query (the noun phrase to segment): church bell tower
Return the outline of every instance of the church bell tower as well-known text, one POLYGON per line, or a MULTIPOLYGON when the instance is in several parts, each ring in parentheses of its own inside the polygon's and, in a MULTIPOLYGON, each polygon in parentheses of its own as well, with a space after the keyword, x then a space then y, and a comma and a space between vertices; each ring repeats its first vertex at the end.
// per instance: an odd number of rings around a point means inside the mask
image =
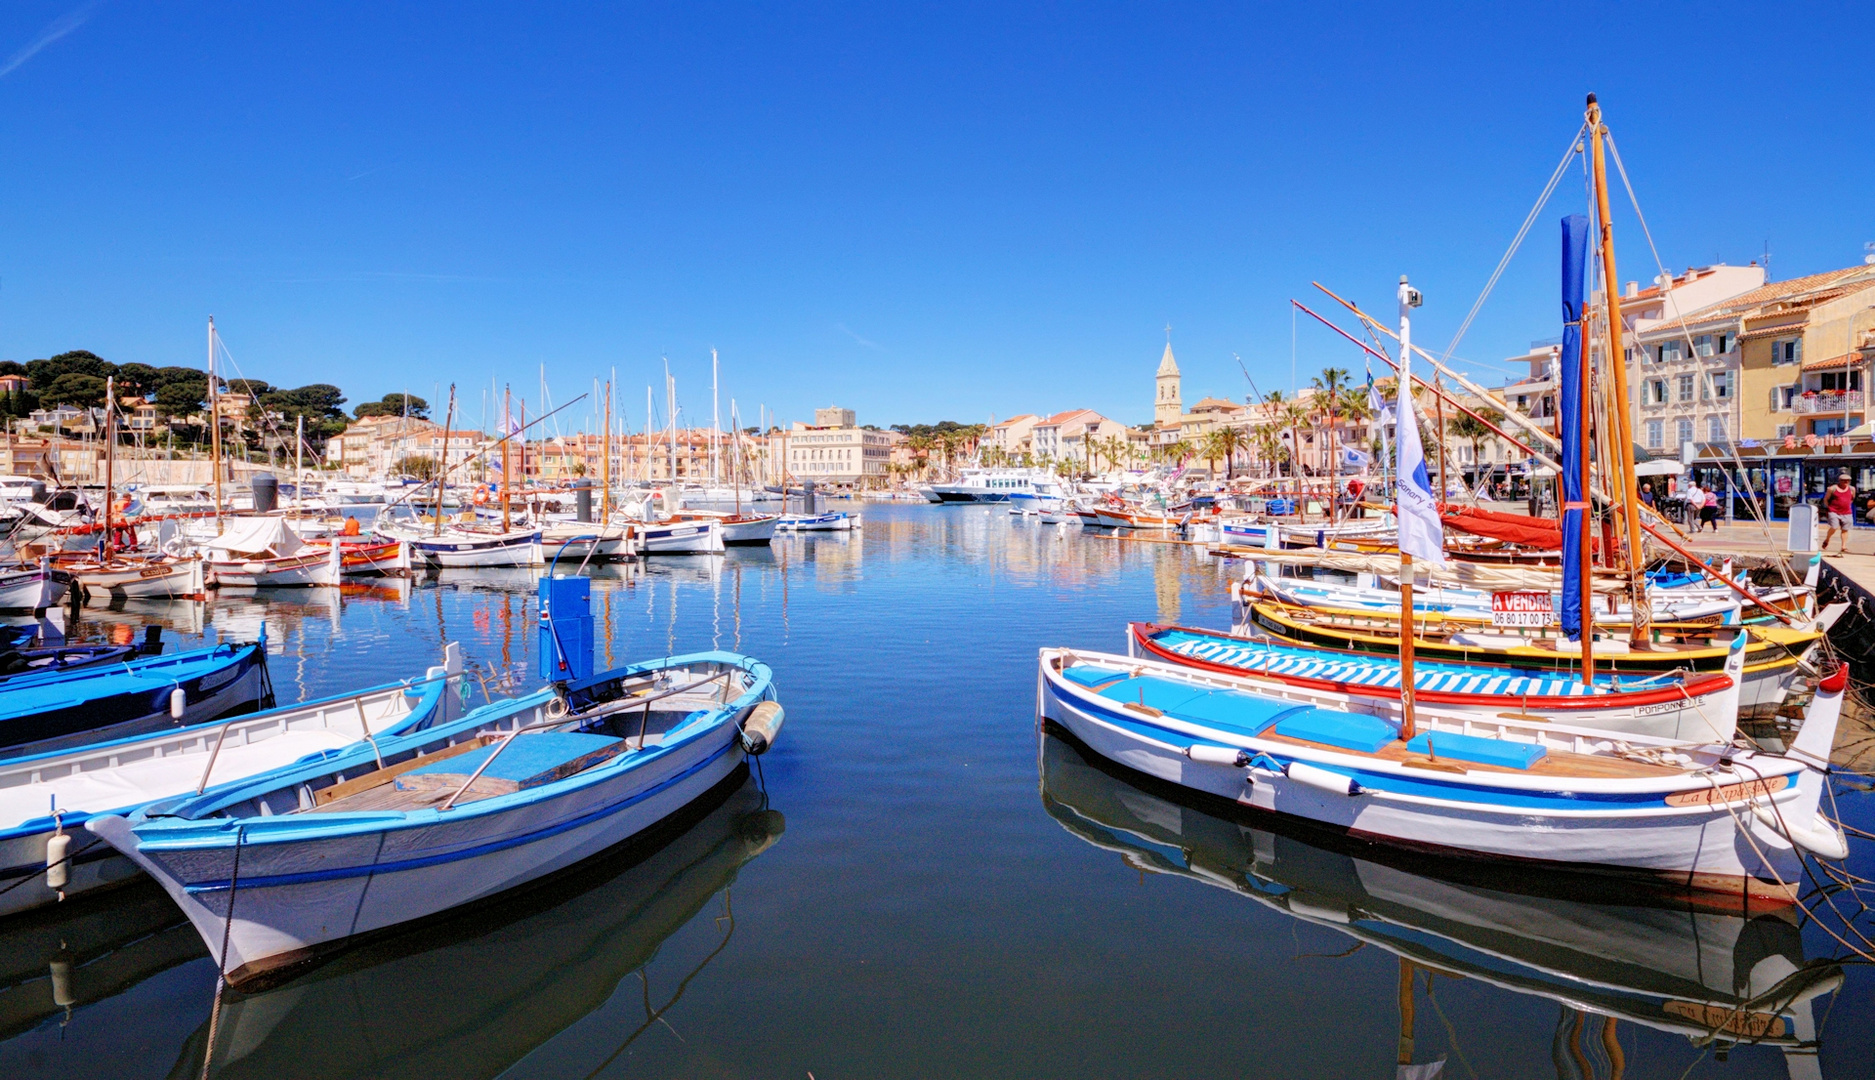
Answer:
POLYGON ((1155 423, 1162 429, 1179 427, 1182 416, 1182 404, 1180 390, 1180 375, 1169 340, 1169 327, 1168 340, 1156 376, 1155 423))

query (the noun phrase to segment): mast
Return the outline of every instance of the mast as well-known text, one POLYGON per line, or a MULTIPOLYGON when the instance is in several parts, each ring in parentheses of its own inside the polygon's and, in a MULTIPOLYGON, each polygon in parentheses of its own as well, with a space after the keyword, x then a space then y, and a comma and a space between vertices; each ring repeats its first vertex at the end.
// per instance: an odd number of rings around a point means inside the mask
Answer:
POLYGON ((612 381, 608 380, 605 386, 605 413, 602 423, 602 446, 601 479, 602 489, 600 521, 602 525, 609 521, 610 513, 611 478, 611 457, 612 381))
MULTIPOLYGON (((676 409, 674 379, 668 372, 668 361, 666 367, 667 401, 669 480, 672 487, 677 486, 677 468, 678 454, 676 441, 677 437, 676 409)), ((666 510, 674 509, 673 505, 667 501, 666 510)))
MULTIPOLYGON (((1404 448, 1396 480, 1396 517, 1401 529, 1400 557, 1401 612, 1400 621, 1401 704, 1402 708, 1401 741, 1410 741, 1416 734, 1414 669, 1415 641, 1413 590, 1414 572, 1413 557, 1404 541, 1405 513, 1404 499, 1397 487, 1408 483, 1411 478, 1399 474, 1406 470, 1404 448)), ((1409 286, 1406 275, 1402 275, 1398 289, 1401 353, 1397 416, 1402 427, 1418 423, 1411 407, 1411 381, 1410 310, 1422 303, 1419 292, 1409 286)), ((1397 442, 1403 449, 1409 442, 1403 429, 1397 442)), ((1421 468, 1423 472, 1423 446, 1420 453, 1421 468)))
POLYGON ((208 323, 208 396, 211 418, 211 465, 213 472, 213 481, 216 524, 219 533, 223 507, 221 465, 221 449, 216 368, 215 331, 213 316, 209 315, 208 323))
POLYGON ((296 510, 303 506, 303 464, 302 453, 304 445, 303 429, 304 425, 304 415, 300 414, 296 418, 295 477, 295 486, 294 505, 296 510))
POLYGON ((105 458, 105 493, 103 523, 104 540, 100 560, 105 561, 111 552, 114 475, 115 419, 114 377, 107 377, 105 436, 107 444, 105 458))
POLYGON ((447 408, 442 457, 437 470, 436 481, 437 488, 435 502, 435 527, 433 535, 440 535, 442 528, 442 520, 445 482, 448 471, 448 459, 450 444, 450 438, 456 401, 455 386, 452 382, 447 408))
POLYGON ((720 426, 718 374, 718 356, 716 348, 712 348, 712 424, 710 444, 710 467, 712 488, 718 486, 719 482, 718 466, 719 462, 719 453, 718 449, 720 426))
POLYGON ((741 508, 740 491, 743 477, 740 466, 742 461, 741 446, 742 433, 735 401, 732 398, 731 409, 732 437, 731 450, 731 475, 735 496, 735 517, 741 518, 741 508))
POLYGON ((511 480, 509 438, 512 430, 511 407, 511 388, 503 386, 503 414, 501 428, 501 512, 502 530, 505 534, 511 529, 510 512, 510 486, 511 480))
POLYGON ((1650 639, 1651 611, 1646 590, 1643 540, 1640 526, 1625 358, 1622 351, 1622 329, 1616 267, 1605 170, 1604 141, 1608 132, 1594 93, 1587 97, 1587 116, 1592 150, 1594 186, 1599 229, 1603 292, 1607 315, 1607 362, 1612 377, 1611 442, 1615 448, 1612 463, 1618 475, 1620 511, 1628 548, 1625 563, 1633 615, 1630 642, 1636 646, 1650 639))

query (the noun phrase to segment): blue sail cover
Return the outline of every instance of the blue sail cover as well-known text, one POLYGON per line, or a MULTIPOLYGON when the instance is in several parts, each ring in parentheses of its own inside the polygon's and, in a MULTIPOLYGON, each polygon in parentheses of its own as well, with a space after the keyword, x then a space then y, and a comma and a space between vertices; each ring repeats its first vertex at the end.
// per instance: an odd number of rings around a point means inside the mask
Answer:
POLYGON ((1581 566, 1585 504, 1584 482, 1588 445, 1583 393, 1584 369, 1581 344, 1581 320, 1583 316, 1588 232, 1588 218, 1582 214, 1562 218, 1561 284, 1563 325, 1560 365, 1561 428, 1563 513, 1561 517, 1563 578, 1560 612, 1561 626, 1571 641, 1579 641, 1583 626, 1581 566))

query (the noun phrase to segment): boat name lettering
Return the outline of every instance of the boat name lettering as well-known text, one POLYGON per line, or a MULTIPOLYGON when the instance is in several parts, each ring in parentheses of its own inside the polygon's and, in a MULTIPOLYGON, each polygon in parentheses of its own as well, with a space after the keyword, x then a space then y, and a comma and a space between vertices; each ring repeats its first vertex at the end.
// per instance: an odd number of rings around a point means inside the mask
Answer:
POLYGON ((1680 792, 1668 795, 1665 800, 1668 806, 1698 806, 1756 798, 1772 794, 1788 787, 1790 779, 1784 775, 1763 780, 1753 780, 1680 792))

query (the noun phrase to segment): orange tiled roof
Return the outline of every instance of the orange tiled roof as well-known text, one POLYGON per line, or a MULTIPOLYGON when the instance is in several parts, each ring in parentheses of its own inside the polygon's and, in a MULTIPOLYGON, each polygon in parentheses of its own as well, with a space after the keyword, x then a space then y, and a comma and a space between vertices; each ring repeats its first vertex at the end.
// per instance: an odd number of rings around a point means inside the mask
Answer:
POLYGON ((1805 361, 1801 366, 1801 371, 1813 371, 1848 367, 1861 361, 1860 353, 1849 353, 1844 355, 1823 359, 1805 361))

